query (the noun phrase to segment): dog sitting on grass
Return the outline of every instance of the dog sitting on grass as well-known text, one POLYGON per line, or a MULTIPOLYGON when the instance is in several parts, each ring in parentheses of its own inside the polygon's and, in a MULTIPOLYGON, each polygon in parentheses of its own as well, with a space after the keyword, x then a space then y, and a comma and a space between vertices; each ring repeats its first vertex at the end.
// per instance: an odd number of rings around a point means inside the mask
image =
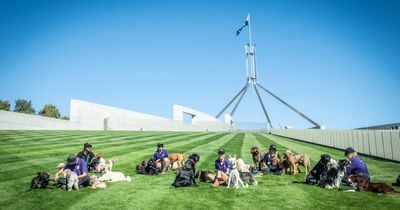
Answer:
POLYGON ((258 146, 253 146, 250 152, 251 152, 254 164, 254 165, 258 170, 259 171, 263 171, 265 168, 266 167, 264 163, 263 162, 265 154, 265 152, 257 147, 258 146))
POLYGON ((172 186, 176 187, 180 187, 197 186, 195 178, 196 172, 195 166, 198 161, 200 160, 200 156, 196 154, 193 154, 189 156, 189 160, 186 161, 181 169, 177 175, 176 174, 175 180, 172 184, 172 186))
POLYGON ((72 189, 79 190, 79 182, 78 175, 74 172, 69 169, 65 169, 63 173, 64 173, 64 177, 66 180, 66 186, 68 191, 71 191, 72 189))
POLYGON ((238 189, 236 188, 242 187, 246 188, 249 186, 246 184, 244 184, 240 176, 240 174, 238 168, 237 169, 236 155, 233 157, 230 156, 228 159, 229 163, 229 173, 228 184, 227 188, 228 188, 232 187, 238 189))
MULTIPOLYGON (((332 166, 325 172, 321 175, 321 179, 319 185, 323 188, 329 189, 338 188, 340 187, 342 180, 345 175, 346 171, 346 168, 348 164, 348 161, 344 159, 345 160, 341 160, 336 164, 332 164, 332 166)), ((332 160, 331 161, 334 163, 332 160)))

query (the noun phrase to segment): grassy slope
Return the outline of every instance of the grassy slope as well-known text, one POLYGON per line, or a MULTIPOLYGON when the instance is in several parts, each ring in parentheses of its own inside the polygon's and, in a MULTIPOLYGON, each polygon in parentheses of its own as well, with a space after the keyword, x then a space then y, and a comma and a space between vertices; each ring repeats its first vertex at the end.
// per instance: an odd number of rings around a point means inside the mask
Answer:
MULTIPOLYGON (((111 209, 117 208, 130 209, 152 209, 156 208, 177 209, 195 208, 200 209, 254 209, 279 208, 378 209, 396 209, 400 204, 400 195, 378 195, 371 193, 348 193, 335 190, 326 190, 318 187, 292 183, 294 181, 303 181, 305 177, 303 173, 297 176, 275 176, 271 175, 256 177, 260 185, 238 190, 228 189, 224 187, 210 188, 208 184, 200 183, 200 187, 175 189, 170 187, 175 175, 171 172, 165 175, 151 176, 135 175, 133 167, 143 159, 152 155, 155 149, 155 142, 162 140, 170 152, 183 152, 186 157, 192 153, 198 153, 201 157, 197 168, 203 170, 213 170, 214 162, 218 148, 223 147, 228 154, 235 154, 244 159, 247 163, 251 163, 251 156, 249 152, 252 145, 257 145, 266 149, 272 142, 278 145, 278 151, 282 152, 288 148, 297 152, 304 152, 310 155, 314 164, 318 157, 323 153, 331 154, 334 159, 341 159, 343 152, 337 150, 278 137, 265 134, 241 133, 208 133, 150 132, 115 132, 59 131, 55 132, 45 131, 0 131, 0 157, 2 161, 0 169, 0 206, 4 209, 63 209, 67 208, 74 209, 84 208, 111 209), (53 173, 57 164, 64 161, 68 153, 77 153, 85 142, 93 143, 95 152, 102 152, 107 157, 118 156, 120 160, 114 167, 114 171, 121 171, 132 177, 132 183, 108 183, 109 188, 105 190, 93 190, 88 188, 72 192, 67 192, 60 190, 37 190, 26 193, 30 180, 37 171, 47 171, 53 173)), ((400 164, 363 157, 368 166, 373 181, 382 181, 390 184, 400 173, 400 164)))

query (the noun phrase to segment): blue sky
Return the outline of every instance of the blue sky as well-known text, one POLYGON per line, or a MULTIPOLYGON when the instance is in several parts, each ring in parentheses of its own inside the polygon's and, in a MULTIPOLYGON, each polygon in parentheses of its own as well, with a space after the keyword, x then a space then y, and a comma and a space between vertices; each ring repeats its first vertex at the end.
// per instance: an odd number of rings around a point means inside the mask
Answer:
MULTIPOLYGON (((244 46, 248 40, 245 32, 235 37, 235 31, 243 24, 247 14, 251 12, 253 40, 257 47, 258 74, 260 83, 319 123, 331 128, 350 128, 396 122, 400 122, 400 84, 400 1, 345 0, 325 1, 153 1, 0 1, 0 99, 13 101, 18 98, 31 99, 37 111, 48 103, 57 105, 63 115, 69 115, 69 99, 79 99, 172 118, 172 105, 176 103, 215 115, 244 84, 246 80, 244 46)), ((263 92, 262 96, 274 126, 311 127, 309 123, 263 92)), ((249 90, 235 115, 233 120, 247 122, 266 122, 259 104, 254 90, 249 90)))

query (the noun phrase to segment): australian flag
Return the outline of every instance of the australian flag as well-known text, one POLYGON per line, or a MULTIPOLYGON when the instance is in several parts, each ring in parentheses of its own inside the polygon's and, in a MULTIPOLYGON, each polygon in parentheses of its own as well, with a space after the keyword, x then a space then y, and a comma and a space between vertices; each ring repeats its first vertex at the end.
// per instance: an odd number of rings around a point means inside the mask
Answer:
POLYGON ((244 28, 249 25, 250 17, 250 15, 248 15, 243 26, 236 31, 236 36, 238 36, 242 30, 244 28))

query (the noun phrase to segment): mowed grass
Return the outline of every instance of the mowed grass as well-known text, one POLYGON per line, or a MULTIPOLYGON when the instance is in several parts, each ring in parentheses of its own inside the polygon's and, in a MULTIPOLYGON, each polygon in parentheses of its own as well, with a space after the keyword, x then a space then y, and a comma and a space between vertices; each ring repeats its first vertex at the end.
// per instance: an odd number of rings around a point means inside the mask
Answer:
MULTIPOLYGON (((275 175, 258 176, 259 185, 255 186, 250 185, 248 189, 228 189, 224 186, 217 188, 211 188, 209 183, 199 183, 198 187, 174 189, 171 185, 175 176, 174 172, 170 172, 164 175, 153 176, 137 175, 134 168, 141 160, 151 157, 158 141, 162 141, 169 152, 183 152, 187 158, 192 153, 200 154, 200 161, 197 165, 197 169, 213 171, 217 150, 221 147, 225 149, 227 154, 235 155, 244 159, 246 163, 252 164, 252 158, 250 152, 251 146, 256 145, 265 150, 271 143, 276 144, 280 153, 287 149, 297 152, 304 152, 311 156, 313 166, 318 160, 320 155, 324 153, 330 154, 335 160, 343 158, 343 151, 274 136, 263 133, 224 133, 202 132, 107 132, 85 131, 0 131, 0 203, 1 209, 279 209, 399 209, 400 203, 400 194, 394 195, 380 195, 372 193, 355 193, 322 189, 316 186, 294 183, 304 181, 305 177, 304 172, 296 176, 292 175, 273 176, 275 175), (122 172, 132 177, 132 182, 108 183, 107 190, 96 190, 89 188, 85 188, 78 191, 67 192, 60 189, 53 190, 49 189, 26 192, 36 172, 45 171, 53 175, 57 164, 64 161, 69 153, 77 154, 85 142, 92 143, 94 152, 102 152, 107 159, 116 156, 120 159, 112 170, 122 172)), ((400 173, 400 164, 366 157, 361 157, 367 163, 373 182, 381 182, 392 183, 400 173)))

